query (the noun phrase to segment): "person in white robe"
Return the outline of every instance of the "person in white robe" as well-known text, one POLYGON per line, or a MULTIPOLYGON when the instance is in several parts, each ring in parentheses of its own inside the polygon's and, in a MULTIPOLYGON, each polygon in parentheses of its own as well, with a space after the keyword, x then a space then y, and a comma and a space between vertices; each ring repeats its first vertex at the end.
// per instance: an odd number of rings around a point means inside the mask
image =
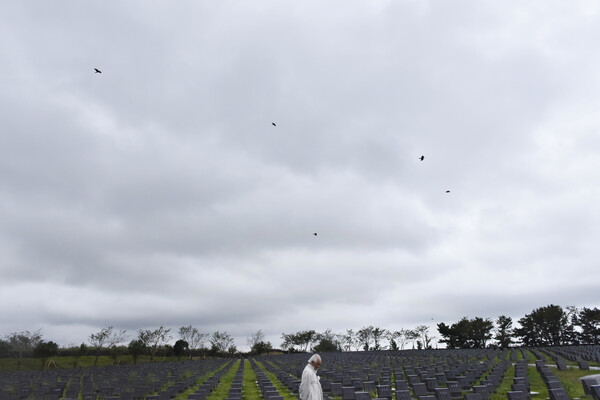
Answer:
POLYGON ((323 400, 322 388, 320 382, 320 377, 316 374, 321 365, 321 358, 318 354, 314 354, 308 361, 307 365, 304 369, 302 374, 301 383, 299 389, 299 395, 301 400, 323 400))

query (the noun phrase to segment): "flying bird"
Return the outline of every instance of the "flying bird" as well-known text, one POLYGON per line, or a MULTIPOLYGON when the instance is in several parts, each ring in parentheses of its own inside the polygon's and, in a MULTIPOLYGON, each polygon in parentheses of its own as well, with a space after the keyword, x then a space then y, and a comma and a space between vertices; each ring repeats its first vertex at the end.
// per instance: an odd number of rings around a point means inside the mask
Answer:
POLYGON ((313 233, 314 236, 318 236, 317 235, 316 231, 315 233, 313 233))
POLYGON ((274 122, 271 123, 273 124, 271 125, 276 126, 276 123, 274 122))
POLYGON ((446 193, 450 193, 450 190, 446 190, 446 193))
POLYGON ((95 68, 94 67, 95 73, 102 73, 102 71, 98 70, 100 69, 95 68))
POLYGON ((424 156, 422 154, 422 156, 418 158, 422 161, 424 160, 424 156))

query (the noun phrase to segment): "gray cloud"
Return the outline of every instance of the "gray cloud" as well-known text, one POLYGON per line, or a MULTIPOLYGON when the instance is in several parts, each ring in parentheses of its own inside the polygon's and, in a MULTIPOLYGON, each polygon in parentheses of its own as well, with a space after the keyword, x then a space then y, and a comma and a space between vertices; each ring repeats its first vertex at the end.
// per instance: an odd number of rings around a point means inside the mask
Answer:
POLYGON ((241 348, 250 332, 262 329, 277 346, 281 333, 307 329, 340 331, 372 324, 392 329, 456 321, 462 317, 509 315, 516 319, 544 304, 600 306, 591 282, 597 281, 598 199, 598 51, 598 8, 542 2, 525 4, 393 2, 311 4, 267 3, 76 5, 59 2, 29 6, 11 2, 0 6, 1 66, 0 133, 0 334, 42 327, 46 336, 62 344, 78 343, 109 324, 134 334, 139 329, 192 324, 205 331, 228 330, 241 348))

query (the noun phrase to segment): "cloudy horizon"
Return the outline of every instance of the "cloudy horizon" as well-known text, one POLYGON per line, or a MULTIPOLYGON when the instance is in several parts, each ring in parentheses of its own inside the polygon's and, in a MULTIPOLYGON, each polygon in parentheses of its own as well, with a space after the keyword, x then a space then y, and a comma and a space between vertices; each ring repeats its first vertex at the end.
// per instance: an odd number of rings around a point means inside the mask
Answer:
POLYGON ((309 329, 339 332, 371 325, 394 330, 428 324, 436 337, 435 323, 451 324, 466 316, 495 319, 502 314, 517 319, 544 305, 600 307, 599 229, 600 151, 600 54, 596 38, 600 33, 600 5, 590 1, 476 2, 407 1, 260 2, 61 2, 5 2, 0 6, 1 80, 0 103, 0 337, 16 331, 42 329, 45 338, 64 345, 86 342, 90 334, 108 326, 128 330, 131 340, 138 329, 196 327, 202 332, 228 331, 242 349, 249 334, 261 329, 276 347, 282 334, 309 329))

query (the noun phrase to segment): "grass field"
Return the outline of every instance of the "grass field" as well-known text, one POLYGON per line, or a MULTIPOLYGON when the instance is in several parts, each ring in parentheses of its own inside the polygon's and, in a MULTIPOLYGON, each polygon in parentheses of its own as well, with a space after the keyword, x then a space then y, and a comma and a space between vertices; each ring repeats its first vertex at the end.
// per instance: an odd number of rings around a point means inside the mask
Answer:
MULTIPOLYGON (((61 368, 68 369, 76 367, 77 368, 82 368, 94 366, 95 356, 83 356, 77 359, 74 357, 54 357, 46 361, 43 369, 56 368, 61 368)), ((23 358, 21 361, 21 370, 39 371, 42 370, 42 364, 40 359, 32 358, 23 358)), ((0 358, 0 372, 8 372, 17 370, 17 360, 13 358, 0 358)), ((115 361, 112 357, 106 356, 99 356, 97 366, 115 365, 115 361)), ((126 355, 118 357, 117 362, 118 365, 133 364, 133 357, 126 355)), ((153 362, 178 362, 178 357, 154 357, 153 362)), ((150 356, 139 356, 137 362, 139 364, 150 362, 150 356)), ((181 361, 188 360, 182 356, 181 361)))
MULTIPOLYGON (((593 370, 582 371, 577 368, 571 368, 565 371, 560 371, 550 366, 552 371, 560 380, 571 398, 579 398, 583 400, 592 400, 591 396, 585 396, 580 378, 584 376, 595 374, 593 370)), ((45 369, 62 368, 60 369, 82 368, 94 366, 95 356, 84 356, 79 358, 69 357, 56 357, 46 362, 45 369)), ((244 399, 251 400, 261 400, 261 393, 256 383, 257 377, 255 372, 252 368, 250 361, 246 359, 244 363, 243 386, 244 399)), ((530 400, 546 400, 549 396, 547 388, 535 367, 530 365, 527 370, 528 378, 532 392, 530 400)), ((226 398, 229 389, 242 360, 235 360, 234 364, 229 364, 228 371, 222 376, 220 384, 208 398, 214 400, 226 398)), ((271 381, 285 400, 293 400, 298 398, 289 392, 286 386, 276 378, 275 374, 270 371, 274 365, 268 360, 256 358, 256 366, 262 370, 271 381)), ((496 392, 490 395, 490 400, 505 400, 513 382, 515 368, 511 364, 506 371, 501 385, 496 392)), ((42 365, 40 359, 26 358, 21 361, 21 370, 42 370, 42 365)), ((17 367, 17 360, 4 358, 0 362, 0 372, 16 371, 17 367)), ((215 372, 215 370, 199 379, 194 386, 177 396, 175 400, 183 400, 215 372)), ((102 356, 98 358, 97 366, 115 365, 115 360, 107 356, 102 356)), ((153 363, 172 362, 178 362, 177 357, 154 358, 153 363)), ((133 364, 132 356, 122 356, 117 359, 117 364, 133 364)), ((525 355, 528 364, 534 364, 536 356, 528 350, 525 355)), ((150 363, 150 356, 143 356, 138 358, 137 364, 150 363)), ((552 364, 552 360, 545 357, 548 364, 552 364)), ((590 363, 591 366, 598 366, 598 363, 590 363)), ((338 398, 330 396, 331 400, 336 400, 338 398)), ((518 358, 522 358, 520 351, 518 358)), ((186 361, 183 357, 180 361, 186 361)))

